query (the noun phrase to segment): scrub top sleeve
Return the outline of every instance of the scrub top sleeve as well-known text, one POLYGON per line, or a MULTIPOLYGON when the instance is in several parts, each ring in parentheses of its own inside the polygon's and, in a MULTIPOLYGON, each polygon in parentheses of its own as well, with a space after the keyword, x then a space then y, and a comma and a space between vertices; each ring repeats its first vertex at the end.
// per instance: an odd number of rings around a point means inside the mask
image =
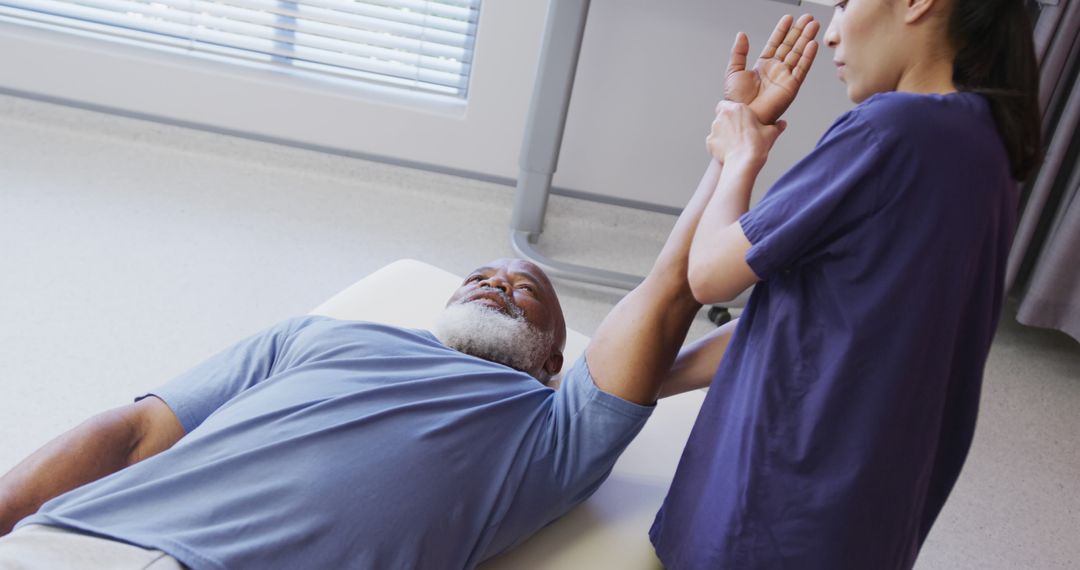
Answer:
POLYGON ((297 317, 286 320, 241 341, 209 358, 200 364, 153 390, 136 398, 136 401, 152 395, 164 401, 177 416, 186 433, 190 433, 212 413, 233 397, 272 375, 275 362, 289 336, 319 317, 297 317))
POLYGON ((758 204, 740 218, 740 225, 752 246, 746 256, 747 263, 760 279, 766 280, 779 271, 790 269, 823 253, 873 215, 877 208, 879 172, 887 159, 887 150, 871 124, 864 119, 857 109, 842 116, 821 139, 813 151, 779 179, 758 204))

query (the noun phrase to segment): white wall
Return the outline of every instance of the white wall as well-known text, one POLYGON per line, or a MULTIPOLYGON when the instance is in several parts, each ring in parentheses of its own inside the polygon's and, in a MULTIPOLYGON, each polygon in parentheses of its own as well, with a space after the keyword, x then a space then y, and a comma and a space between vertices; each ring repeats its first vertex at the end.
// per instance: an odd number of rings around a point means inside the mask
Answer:
MULTIPOLYGON (((766 0, 681 0, 663 3, 652 0, 594 0, 591 5, 555 186, 659 204, 682 207, 694 188, 708 159, 704 145, 717 100, 722 96, 723 75, 733 39, 740 29, 750 36, 752 56, 756 56, 778 19, 785 13, 799 14, 798 9, 815 15, 826 26, 831 15, 830 8, 810 5, 797 7, 766 0)), ((835 75, 831 50, 822 49, 807 81, 786 117, 790 125, 775 147, 754 191, 759 194, 811 148, 835 118, 852 106, 835 75)))
MULTIPOLYGON (((443 102, 429 108, 430 98, 298 82, 280 74, 230 66, 0 23, 0 53, 15 55, 0 58, 0 88, 222 130, 504 178, 514 178, 547 4, 543 1, 489 0, 483 3, 469 103, 465 108, 443 102)), ((578 191, 681 208, 694 185, 706 158, 702 145, 719 94, 727 52, 737 29, 747 30, 756 49, 767 36, 775 20, 791 6, 764 0, 684 0, 663 3, 647 0, 593 0, 555 186, 578 191)), ((834 117, 850 106, 832 74, 828 50, 824 50, 789 118, 791 126, 777 147, 758 187, 765 187, 788 165, 809 150, 834 117)), ((818 6, 803 7, 827 21, 828 9, 818 6)))

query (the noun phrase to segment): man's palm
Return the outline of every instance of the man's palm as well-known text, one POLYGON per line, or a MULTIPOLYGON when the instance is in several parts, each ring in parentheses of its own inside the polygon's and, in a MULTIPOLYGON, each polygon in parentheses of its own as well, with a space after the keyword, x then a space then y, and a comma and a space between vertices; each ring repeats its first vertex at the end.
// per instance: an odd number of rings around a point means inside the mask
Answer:
POLYGON ((795 24, 789 15, 781 19, 753 68, 746 69, 749 41, 746 35, 740 32, 731 53, 725 84, 725 99, 747 104, 763 124, 774 124, 791 104, 808 72, 816 54, 817 44, 814 40, 820 26, 810 15, 804 15, 795 24))

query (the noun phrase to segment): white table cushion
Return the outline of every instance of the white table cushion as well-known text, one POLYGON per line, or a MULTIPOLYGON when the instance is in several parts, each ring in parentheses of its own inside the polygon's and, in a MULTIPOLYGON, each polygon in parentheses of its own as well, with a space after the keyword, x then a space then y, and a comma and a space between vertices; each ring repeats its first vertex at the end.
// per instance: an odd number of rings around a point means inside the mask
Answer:
MULTIPOLYGON (((511 551, 482 565, 482 570, 577 569, 655 570, 660 567, 647 536, 652 520, 664 497, 704 396, 701 390, 662 400, 642 431, 617 462, 610 477, 591 498, 511 551)), ((337 294, 315 309, 311 313, 346 320, 366 320, 409 328, 430 329, 449 298, 462 282, 461 277, 420 261, 405 259, 387 265, 337 294)), ((588 337, 568 328, 564 371, 584 352, 588 337)))

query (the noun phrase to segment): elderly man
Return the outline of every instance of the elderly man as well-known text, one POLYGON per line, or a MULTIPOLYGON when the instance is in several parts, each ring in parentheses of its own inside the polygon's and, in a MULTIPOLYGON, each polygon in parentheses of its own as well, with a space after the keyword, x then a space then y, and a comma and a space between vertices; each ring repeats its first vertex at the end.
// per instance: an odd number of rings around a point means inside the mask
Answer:
MULTIPOLYGON (((38 508, 45 499, 97 478, 44 504, 7 540, 14 544, 46 534, 49 540, 76 540, 89 549, 160 550, 191 568, 469 568, 517 543, 592 494, 649 415, 657 390, 697 305, 686 295, 681 270, 653 279, 604 323, 587 356, 568 371, 558 391, 544 385, 561 368, 565 326, 556 293, 542 270, 522 260, 499 260, 473 271, 454 294, 432 332, 313 316, 289 319, 228 349, 129 405, 94 418, 39 452, 2 481, 5 524, 38 508), (58 528, 78 535, 59 539, 58 528)), ((0 567, 5 567, 5 541, 0 539, 0 567)))
MULTIPOLYGON (((677 353, 698 308, 687 283, 687 252, 698 222, 716 187, 721 166, 713 161, 644 282, 621 301, 597 329, 585 353, 555 390, 547 381, 562 368, 565 323, 553 285, 538 267, 522 260, 499 260, 476 270, 463 281, 432 332, 311 316, 289 319, 238 344, 126 406, 96 416, 41 449, 0 480, 0 534, 15 531, 0 540, 0 567, 54 568, 302 568, 471 568, 521 541, 589 496, 603 481, 621 452, 643 425, 658 397, 707 384, 729 338, 729 326, 677 353)), ((790 102, 802 78, 790 79, 795 67, 780 65, 787 83, 749 82, 751 106, 760 117, 776 118, 790 102)), ((801 28, 784 19, 769 44, 800 37, 801 28)))

